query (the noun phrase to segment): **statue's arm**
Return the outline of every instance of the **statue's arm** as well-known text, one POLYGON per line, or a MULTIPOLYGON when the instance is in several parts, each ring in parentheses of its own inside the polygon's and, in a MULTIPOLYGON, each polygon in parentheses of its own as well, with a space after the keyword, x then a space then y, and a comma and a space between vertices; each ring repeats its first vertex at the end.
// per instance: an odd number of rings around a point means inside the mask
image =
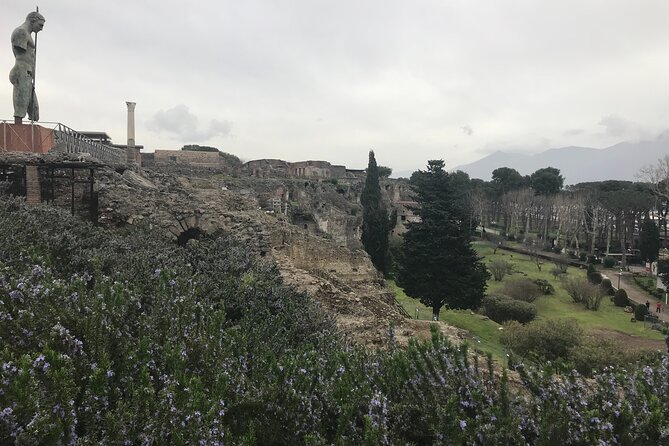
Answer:
POLYGON ((11 42, 14 50, 21 53, 27 51, 28 47, 28 43, 29 35, 25 30, 21 28, 17 28, 12 34, 11 38, 11 42))

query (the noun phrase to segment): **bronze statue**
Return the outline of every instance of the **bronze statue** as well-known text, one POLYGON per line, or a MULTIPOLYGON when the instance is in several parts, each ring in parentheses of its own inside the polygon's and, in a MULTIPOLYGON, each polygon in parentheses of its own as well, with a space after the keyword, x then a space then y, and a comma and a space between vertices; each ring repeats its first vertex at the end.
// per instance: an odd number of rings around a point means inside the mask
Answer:
POLYGON ((10 81, 13 85, 13 99, 15 123, 20 124, 27 113, 31 121, 39 121, 39 107, 35 91, 36 44, 36 35, 33 41, 32 33, 37 33, 43 29, 45 18, 38 12, 30 12, 26 18, 25 22, 13 31, 11 38, 12 49, 16 62, 9 75, 10 81))

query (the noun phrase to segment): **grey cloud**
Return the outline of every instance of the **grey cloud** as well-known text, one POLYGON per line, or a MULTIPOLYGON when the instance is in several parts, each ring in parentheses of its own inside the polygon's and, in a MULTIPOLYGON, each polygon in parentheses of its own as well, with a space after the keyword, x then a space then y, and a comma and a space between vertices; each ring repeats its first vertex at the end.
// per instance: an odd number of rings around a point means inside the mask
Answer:
POLYGON ((621 136, 627 133, 631 130, 633 130, 634 124, 627 120, 617 115, 613 114, 604 117, 598 124, 604 127, 607 134, 611 136, 621 136))
POLYGON ((168 133, 174 139, 190 142, 200 142, 208 140, 216 136, 226 136, 230 134, 232 126, 230 121, 211 120, 208 125, 201 126, 198 117, 191 112, 187 106, 180 104, 170 109, 158 111, 147 123, 147 128, 152 131, 160 133, 168 133))
POLYGON ((585 133, 585 130, 583 129, 569 129, 564 132, 564 135, 569 136, 574 136, 581 135, 585 133))
POLYGON ((466 126, 462 126, 461 128, 463 132, 464 133, 469 136, 471 136, 473 133, 473 129, 468 125, 464 125, 466 126))

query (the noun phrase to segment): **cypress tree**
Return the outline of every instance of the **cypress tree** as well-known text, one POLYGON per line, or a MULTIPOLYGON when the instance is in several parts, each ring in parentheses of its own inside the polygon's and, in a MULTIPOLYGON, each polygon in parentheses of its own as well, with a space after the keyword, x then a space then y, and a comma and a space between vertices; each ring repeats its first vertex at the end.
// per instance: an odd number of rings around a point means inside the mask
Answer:
POLYGON ((420 222, 410 223, 404 237, 404 241, 399 261, 398 281, 408 295, 415 297, 433 309, 433 319, 437 320, 441 307, 447 304, 452 308, 476 308, 480 306, 489 274, 471 245, 469 228, 470 204, 468 197, 469 180, 460 173, 450 174, 444 171, 444 162, 440 160, 428 161, 428 171, 416 171, 410 179, 416 193, 418 205, 413 211, 420 217, 420 222))
POLYGON ((372 262, 377 269, 385 274, 388 267, 389 227, 389 222, 387 209, 382 197, 381 189, 379 183, 379 173, 377 164, 375 158, 374 151, 369 151, 369 160, 364 188, 361 197, 361 201, 363 208, 362 241, 365 250, 370 256, 372 262))

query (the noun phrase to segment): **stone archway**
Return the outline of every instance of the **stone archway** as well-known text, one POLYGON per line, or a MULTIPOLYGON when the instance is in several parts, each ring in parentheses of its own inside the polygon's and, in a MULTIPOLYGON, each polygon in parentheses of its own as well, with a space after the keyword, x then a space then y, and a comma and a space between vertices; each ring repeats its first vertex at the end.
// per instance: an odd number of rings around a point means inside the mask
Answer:
POLYGON ((178 245, 185 246, 191 240, 195 239, 195 240, 199 239, 207 233, 200 226, 200 218, 196 215, 191 214, 189 215, 181 215, 175 216, 176 224, 171 225, 168 229, 170 233, 174 236, 174 239, 178 245))
POLYGON ((196 240, 200 239, 205 233, 198 227, 189 228, 178 235, 176 241, 179 246, 186 246, 189 240, 195 239, 196 240))

